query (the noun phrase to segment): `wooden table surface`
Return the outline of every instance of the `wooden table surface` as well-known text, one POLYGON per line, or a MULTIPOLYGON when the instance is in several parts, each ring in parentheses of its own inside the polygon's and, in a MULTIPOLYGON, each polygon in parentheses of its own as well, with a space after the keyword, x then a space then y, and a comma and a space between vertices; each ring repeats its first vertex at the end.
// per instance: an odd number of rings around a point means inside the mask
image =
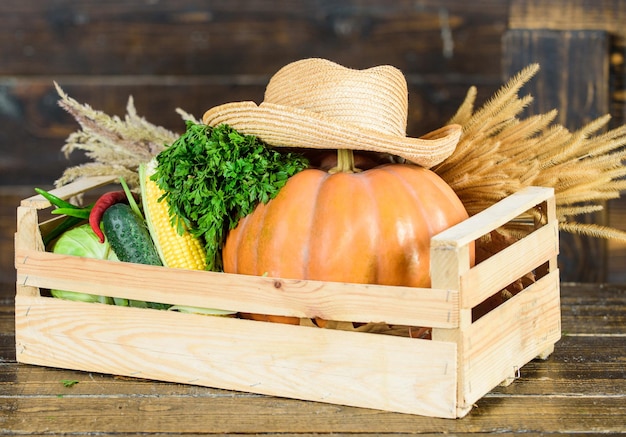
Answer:
MULTIPOLYGON (((40 434, 53 435, 134 435, 139 433, 172 434, 188 433, 198 435, 223 433, 260 435, 275 434, 300 434, 381 435, 401 433, 427 434, 444 433, 462 434, 499 433, 626 433, 626 286, 583 284, 562 284, 562 320, 563 338, 557 343, 554 354, 545 361, 535 360, 523 367, 517 380, 508 387, 498 387, 479 401, 467 417, 455 420, 439 419, 309 402, 185 385, 124 378, 109 375, 47 368, 16 363, 14 347, 14 314, 10 298, 0 305, 0 435, 40 434)), ((11 290, 4 289, 0 295, 9 297, 11 290)))

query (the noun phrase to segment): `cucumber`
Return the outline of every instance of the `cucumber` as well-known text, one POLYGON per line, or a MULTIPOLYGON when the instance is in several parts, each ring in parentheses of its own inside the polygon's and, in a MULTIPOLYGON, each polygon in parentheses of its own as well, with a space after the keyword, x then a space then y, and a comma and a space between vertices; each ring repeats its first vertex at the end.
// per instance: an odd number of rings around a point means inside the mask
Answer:
POLYGON ((152 265, 162 265, 162 263, 144 220, 135 213, 128 204, 118 203, 107 208, 103 215, 102 219, 103 231, 112 249, 120 261, 152 265))

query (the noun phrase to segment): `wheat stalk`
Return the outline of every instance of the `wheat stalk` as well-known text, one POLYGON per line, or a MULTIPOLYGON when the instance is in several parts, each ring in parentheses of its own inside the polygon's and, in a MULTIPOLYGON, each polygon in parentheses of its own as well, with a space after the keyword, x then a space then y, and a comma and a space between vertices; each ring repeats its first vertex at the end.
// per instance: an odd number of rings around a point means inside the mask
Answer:
POLYGON ((598 118, 573 132, 553 122, 557 114, 556 110, 522 119, 519 115, 532 100, 530 96, 518 96, 520 88, 530 80, 539 69, 538 64, 531 64, 510 79, 483 107, 474 112, 474 105, 477 94, 475 86, 470 88, 464 101, 449 122, 463 125, 463 133, 454 154, 433 169, 453 188, 471 216, 518 190, 531 185, 553 187, 555 191, 557 215, 561 231, 603 238, 626 240, 626 232, 608 227, 572 221, 572 217, 602 210, 604 201, 620 197, 621 192, 626 189, 626 167, 623 162, 626 158, 626 125, 602 133, 610 119, 609 114, 598 118))

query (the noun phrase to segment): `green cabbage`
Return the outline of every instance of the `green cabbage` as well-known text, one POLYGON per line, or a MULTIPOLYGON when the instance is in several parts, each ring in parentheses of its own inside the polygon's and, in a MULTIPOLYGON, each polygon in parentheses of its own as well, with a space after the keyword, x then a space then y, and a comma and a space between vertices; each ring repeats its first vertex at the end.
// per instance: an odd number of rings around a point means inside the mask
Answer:
MULTIPOLYGON (((64 232, 57 240, 52 248, 52 253, 97 259, 119 261, 119 260, 107 241, 100 243, 99 239, 88 224, 84 224, 64 232)), ((88 294, 79 292, 59 290, 50 290, 53 297, 75 301, 88 302, 94 302, 141 308, 148 308, 164 310, 169 309, 184 312, 212 315, 225 315, 234 314, 234 312, 181 306, 172 307, 168 304, 148 302, 88 294)))
MULTIPOLYGON (((76 256, 89 258, 118 261, 117 257, 110 247, 109 242, 101 243, 91 228, 89 224, 84 224, 64 232, 57 240, 52 249, 52 252, 60 254, 76 256)), ((51 290, 51 294, 55 297, 65 299, 86 302, 97 302, 111 304, 118 300, 109 297, 62 290, 51 290)))
MULTIPOLYGON (((89 224, 84 224, 64 232, 58 239, 52 248, 52 252, 60 254, 105 260, 120 261, 107 241, 101 243, 93 231, 89 224)), ((70 291, 58 290, 51 290, 52 297, 76 301, 87 302, 96 302, 121 306, 128 306, 141 308, 168 309, 171 305, 164 304, 116 298, 70 291)))

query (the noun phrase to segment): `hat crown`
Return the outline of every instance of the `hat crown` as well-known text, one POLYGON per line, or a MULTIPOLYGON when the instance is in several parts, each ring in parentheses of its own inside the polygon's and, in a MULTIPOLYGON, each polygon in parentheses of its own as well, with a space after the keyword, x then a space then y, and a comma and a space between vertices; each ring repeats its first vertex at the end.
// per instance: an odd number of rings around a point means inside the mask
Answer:
POLYGON ((294 62, 280 69, 271 79, 266 88, 264 102, 315 112, 329 119, 390 135, 405 137, 408 111, 408 91, 406 81, 402 72, 393 66, 383 65, 361 70, 350 69, 325 59, 312 58, 294 62))

